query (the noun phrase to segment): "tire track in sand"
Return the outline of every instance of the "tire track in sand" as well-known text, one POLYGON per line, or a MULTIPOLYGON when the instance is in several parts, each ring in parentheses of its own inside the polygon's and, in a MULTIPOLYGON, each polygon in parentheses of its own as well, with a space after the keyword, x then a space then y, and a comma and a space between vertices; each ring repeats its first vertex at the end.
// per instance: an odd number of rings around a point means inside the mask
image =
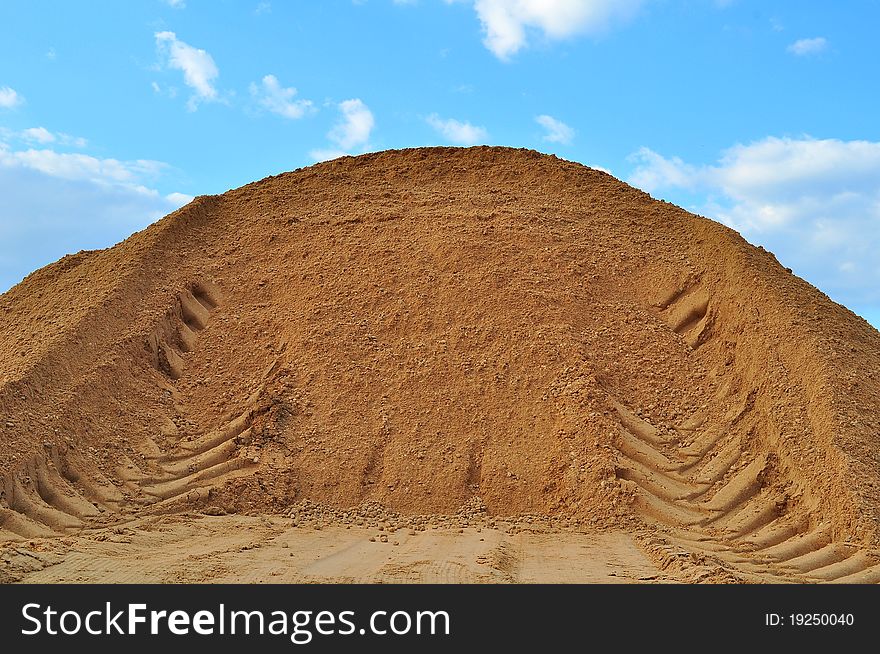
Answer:
MULTIPOLYGON (((773 477, 781 474, 774 451, 763 451, 732 431, 732 426, 749 424, 749 417, 755 410, 755 392, 737 400, 721 421, 708 425, 699 414, 665 431, 643 419, 617 399, 609 398, 619 421, 617 478, 634 491, 634 509, 647 521, 663 526, 671 541, 681 547, 713 558, 747 581, 798 582, 880 583, 880 563, 872 552, 835 538, 829 525, 818 523, 806 507, 785 493, 783 484, 769 482, 773 477), (679 446, 681 434, 690 439, 689 445, 679 446)), ((711 338, 713 316, 708 293, 695 284, 674 293, 660 305, 662 318, 695 350, 711 338)), ((760 423, 754 420, 749 433, 755 436, 760 423)))

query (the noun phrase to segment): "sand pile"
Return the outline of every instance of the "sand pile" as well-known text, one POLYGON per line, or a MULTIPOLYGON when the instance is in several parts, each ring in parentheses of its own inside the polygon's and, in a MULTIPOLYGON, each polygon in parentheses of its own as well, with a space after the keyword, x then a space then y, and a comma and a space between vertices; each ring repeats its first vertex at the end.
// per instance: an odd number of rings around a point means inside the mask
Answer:
POLYGON ((880 332, 782 267, 772 254, 750 245, 730 229, 650 197, 604 173, 530 151, 495 148, 430 148, 349 157, 263 180, 218 196, 202 197, 113 248, 70 256, 35 273, 0 298, 0 540, 63 533, 137 513, 212 507, 224 512, 279 513, 308 500, 339 511, 375 502, 398 515, 453 513, 476 501, 488 514, 549 516, 600 527, 646 525, 693 551, 710 552, 744 572, 799 571, 819 579, 873 579, 880 513, 880 332))

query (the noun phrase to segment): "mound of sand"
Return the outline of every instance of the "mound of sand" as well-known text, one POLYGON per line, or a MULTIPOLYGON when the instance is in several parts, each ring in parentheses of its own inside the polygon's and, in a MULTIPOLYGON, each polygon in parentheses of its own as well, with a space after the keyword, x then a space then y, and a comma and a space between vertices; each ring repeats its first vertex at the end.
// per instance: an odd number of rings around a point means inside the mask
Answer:
POLYGON ((306 499, 338 510, 374 501, 400 514, 451 513, 478 497, 489 514, 566 516, 597 527, 649 525, 659 536, 749 574, 802 574, 813 580, 880 580, 871 549, 880 539, 880 333, 725 227, 653 198, 597 170, 530 151, 483 147, 402 150, 339 159, 196 200, 113 248, 69 256, 35 273, 0 298, 0 540, 64 533, 146 512, 176 512, 209 505, 230 512, 276 513, 306 499))

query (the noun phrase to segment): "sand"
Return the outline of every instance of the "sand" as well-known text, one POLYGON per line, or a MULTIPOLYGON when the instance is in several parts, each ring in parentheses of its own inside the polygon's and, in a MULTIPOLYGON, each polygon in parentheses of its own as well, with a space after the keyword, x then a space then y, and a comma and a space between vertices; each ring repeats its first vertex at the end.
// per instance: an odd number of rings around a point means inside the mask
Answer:
POLYGON ((122 527, 98 531, 86 537, 61 538, 9 546, 2 553, 7 579, 27 583, 661 583, 679 580, 652 563, 629 535, 621 532, 586 533, 509 532, 505 530, 481 528, 384 531, 354 526, 292 527, 285 518, 240 516, 196 517, 178 514, 137 520, 122 527))
POLYGON ((599 171, 531 151, 481 147, 402 150, 345 158, 263 180, 218 196, 202 197, 113 248, 69 256, 33 274, 0 298, 0 547, 7 580, 74 581, 78 568, 89 581, 154 579, 147 563, 118 579, 114 562, 152 548, 151 524, 170 524, 163 547, 186 548, 186 533, 199 532, 207 563, 181 566, 162 581, 240 581, 270 578, 275 545, 236 557, 226 551, 226 521, 264 519, 289 536, 285 579, 379 580, 395 565, 412 581, 596 581, 615 575, 638 581, 880 581, 880 465, 880 333, 724 226, 653 198, 599 171), (380 515, 403 526, 422 516, 450 537, 391 547, 391 563, 354 565, 329 551, 325 534, 338 530, 349 548, 365 547, 380 515), (516 537, 540 521, 543 536, 516 546, 521 567, 509 574, 475 561, 491 555, 490 538, 474 542, 461 516, 503 539, 488 522, 506 516, 516 537), (27 571, 11 561, 44 550, 53 562, 27 571), (292 510, 316 515, 321 528, 293 526, 292 510), (125 544, 96 539, 117 529, 134 530, 125 544), (457 560, 461 577, 444 571, 457 560))

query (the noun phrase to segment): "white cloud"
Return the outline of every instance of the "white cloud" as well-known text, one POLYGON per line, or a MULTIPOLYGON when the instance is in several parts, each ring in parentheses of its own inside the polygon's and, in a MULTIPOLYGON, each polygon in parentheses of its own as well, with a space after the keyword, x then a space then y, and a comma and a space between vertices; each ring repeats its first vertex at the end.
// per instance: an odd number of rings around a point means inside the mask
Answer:
POLYGON ((87 146, 88 142, 86 138, 72 136, 64 133, 55 133, 58 142, 62 145, 78 148, 83 148, 87 146))
POLYGON ((23 168, 39 172, 52 177, 72 181, 85 181, 99 185, 124 187, 138 192, 155 193, 143 185, 144 180, 158 177, 167 166, 161 162, 149 160, 122 161, 110 158, 103 159, 80 153, 63 153, 50 149, 37 149, 15 150, 0 142, 0 168, 23 168))
POLYGON ((426 122, 450 142, 461 145, 473 145, 484 142, 488 139, 488 132, 482 127, 473 125, 468 122, 463 122, 453 119, 442 119, 436 114, 432 114, 426 118, 426 122))
POLYGON ((254 11, 254 14, 259 16, 264 14, 271 13, 272 9, 271 3, 267 1, 263 1, 258 3, 254 11))
POLYGON ((311 150, 310 155, 315 161, 324 161, 351 154, 351 150, 357 149, 362 152, 366 151, 371 133, 375 126, 375 120, 371 111, 362 100, 356 98, 340 102, 337 106, 343 116, 327 134, 327 138, 333 143, 334 147, 311 150))
POLYGON ((359 99, 350 99, 342 102, 338 105, 343 117, 328 134, 328 138, 335 143, 342 149, 349 149, 362 146, 366 144, 375 125, 374 116, 367 106, 359 99))
POLYGON ((294 87, 282 88, 275 75, 265 75, 259 85, 252 83, 250 87, 251 94, 262 108, 289 119, 296 119, 300 118, 313 109, 313 103, 308 100, 295 100, 297 91, 294 87))
POLYGON ((646 147, 642 148, 628 158, 638 165, 628 180, 632 184, 644 190, 651 192, 668 188, 681 188, 691 190, 698 182, 700 175, 696 168, 686 163, 677 157, 667 158, 646 147))
POLYGON ((35 128, 29 128, 22 131, 22 138, 28 141, 44 144, 55 142, 56 137, 44 127, 37 127, 35 128))
POLYGON ((15 90, 9 87, 0 87, 0 108, 11 109, 23 104, 24 98, 15 90))
POLYGON ((871 302, 880 306, 880 270, 875 255, 880 251, 880 142, 803 138, 798 139, 769 137, 746 145, 739 144, 725 150, 714 165, 692 165, 676 157, 668 158, 644 147, 630 158, 637 164, 629 182, 651 192, 685 191, 697 199, 695 210, 718 219, 775 252, 782 261, 841 301, 858 305, 871 302))
POLYGON ((575 134, 575 130, 567 124, 548 115, 540 115, 535 118, 536 122, 546 130, 546 134, 543 138, 545 141, 567 145, 571 144, 575 134))
POLYGON ((219 76, 219 71, 211 55, 204 50, 196 48, 178 39, 174 32, 163 31, 155 33, 157 48, 165 63, 168 68, 179 70, 183 73, 184 81, 194 92, 187 105, 189 111, 194 111, 200 101, 212 101, 217 99, 218 94, 213 82, 219 76))
POLYGON ((820 53, 826 50, 828 46, 828 41, 823 37, 817 37, 815 38, 806 38, 798 40, 788 46, 787 50, 791 53, 797 56, 806 56, 820 53))
POLYGON ((484 45, 500 59, 508 60, 528 43, 529 31, 537 31, 547 38, 554 40, 564 39, 580 34, 594 34, 606 29, 613 21, 629 19, 638 9, 644 0, 475 0, 474 6, 484 32, 484 45))
POLYGON ((185 0, 164 0, 164 3, 171 7, 175 9, 182 9, 186 7, 186 3, 185 0))
POLYGON ((173 192, 165 196, 165 200, 166 200, 177 208, 181 207, 187 204, 193 200, 194 196, 177 192, 173 192))
POLYGON ((7 139, 15 139, 30 144, 46 145, 51 143, 55 143, 64 146, 80 148, 86 147, 88 143, 86 139, 81 137, 77 137, 61 132, 52 132, 43 127, 35 127, 33 128, 28 128, 17 133, 6 130, 5 135, 7 139))

